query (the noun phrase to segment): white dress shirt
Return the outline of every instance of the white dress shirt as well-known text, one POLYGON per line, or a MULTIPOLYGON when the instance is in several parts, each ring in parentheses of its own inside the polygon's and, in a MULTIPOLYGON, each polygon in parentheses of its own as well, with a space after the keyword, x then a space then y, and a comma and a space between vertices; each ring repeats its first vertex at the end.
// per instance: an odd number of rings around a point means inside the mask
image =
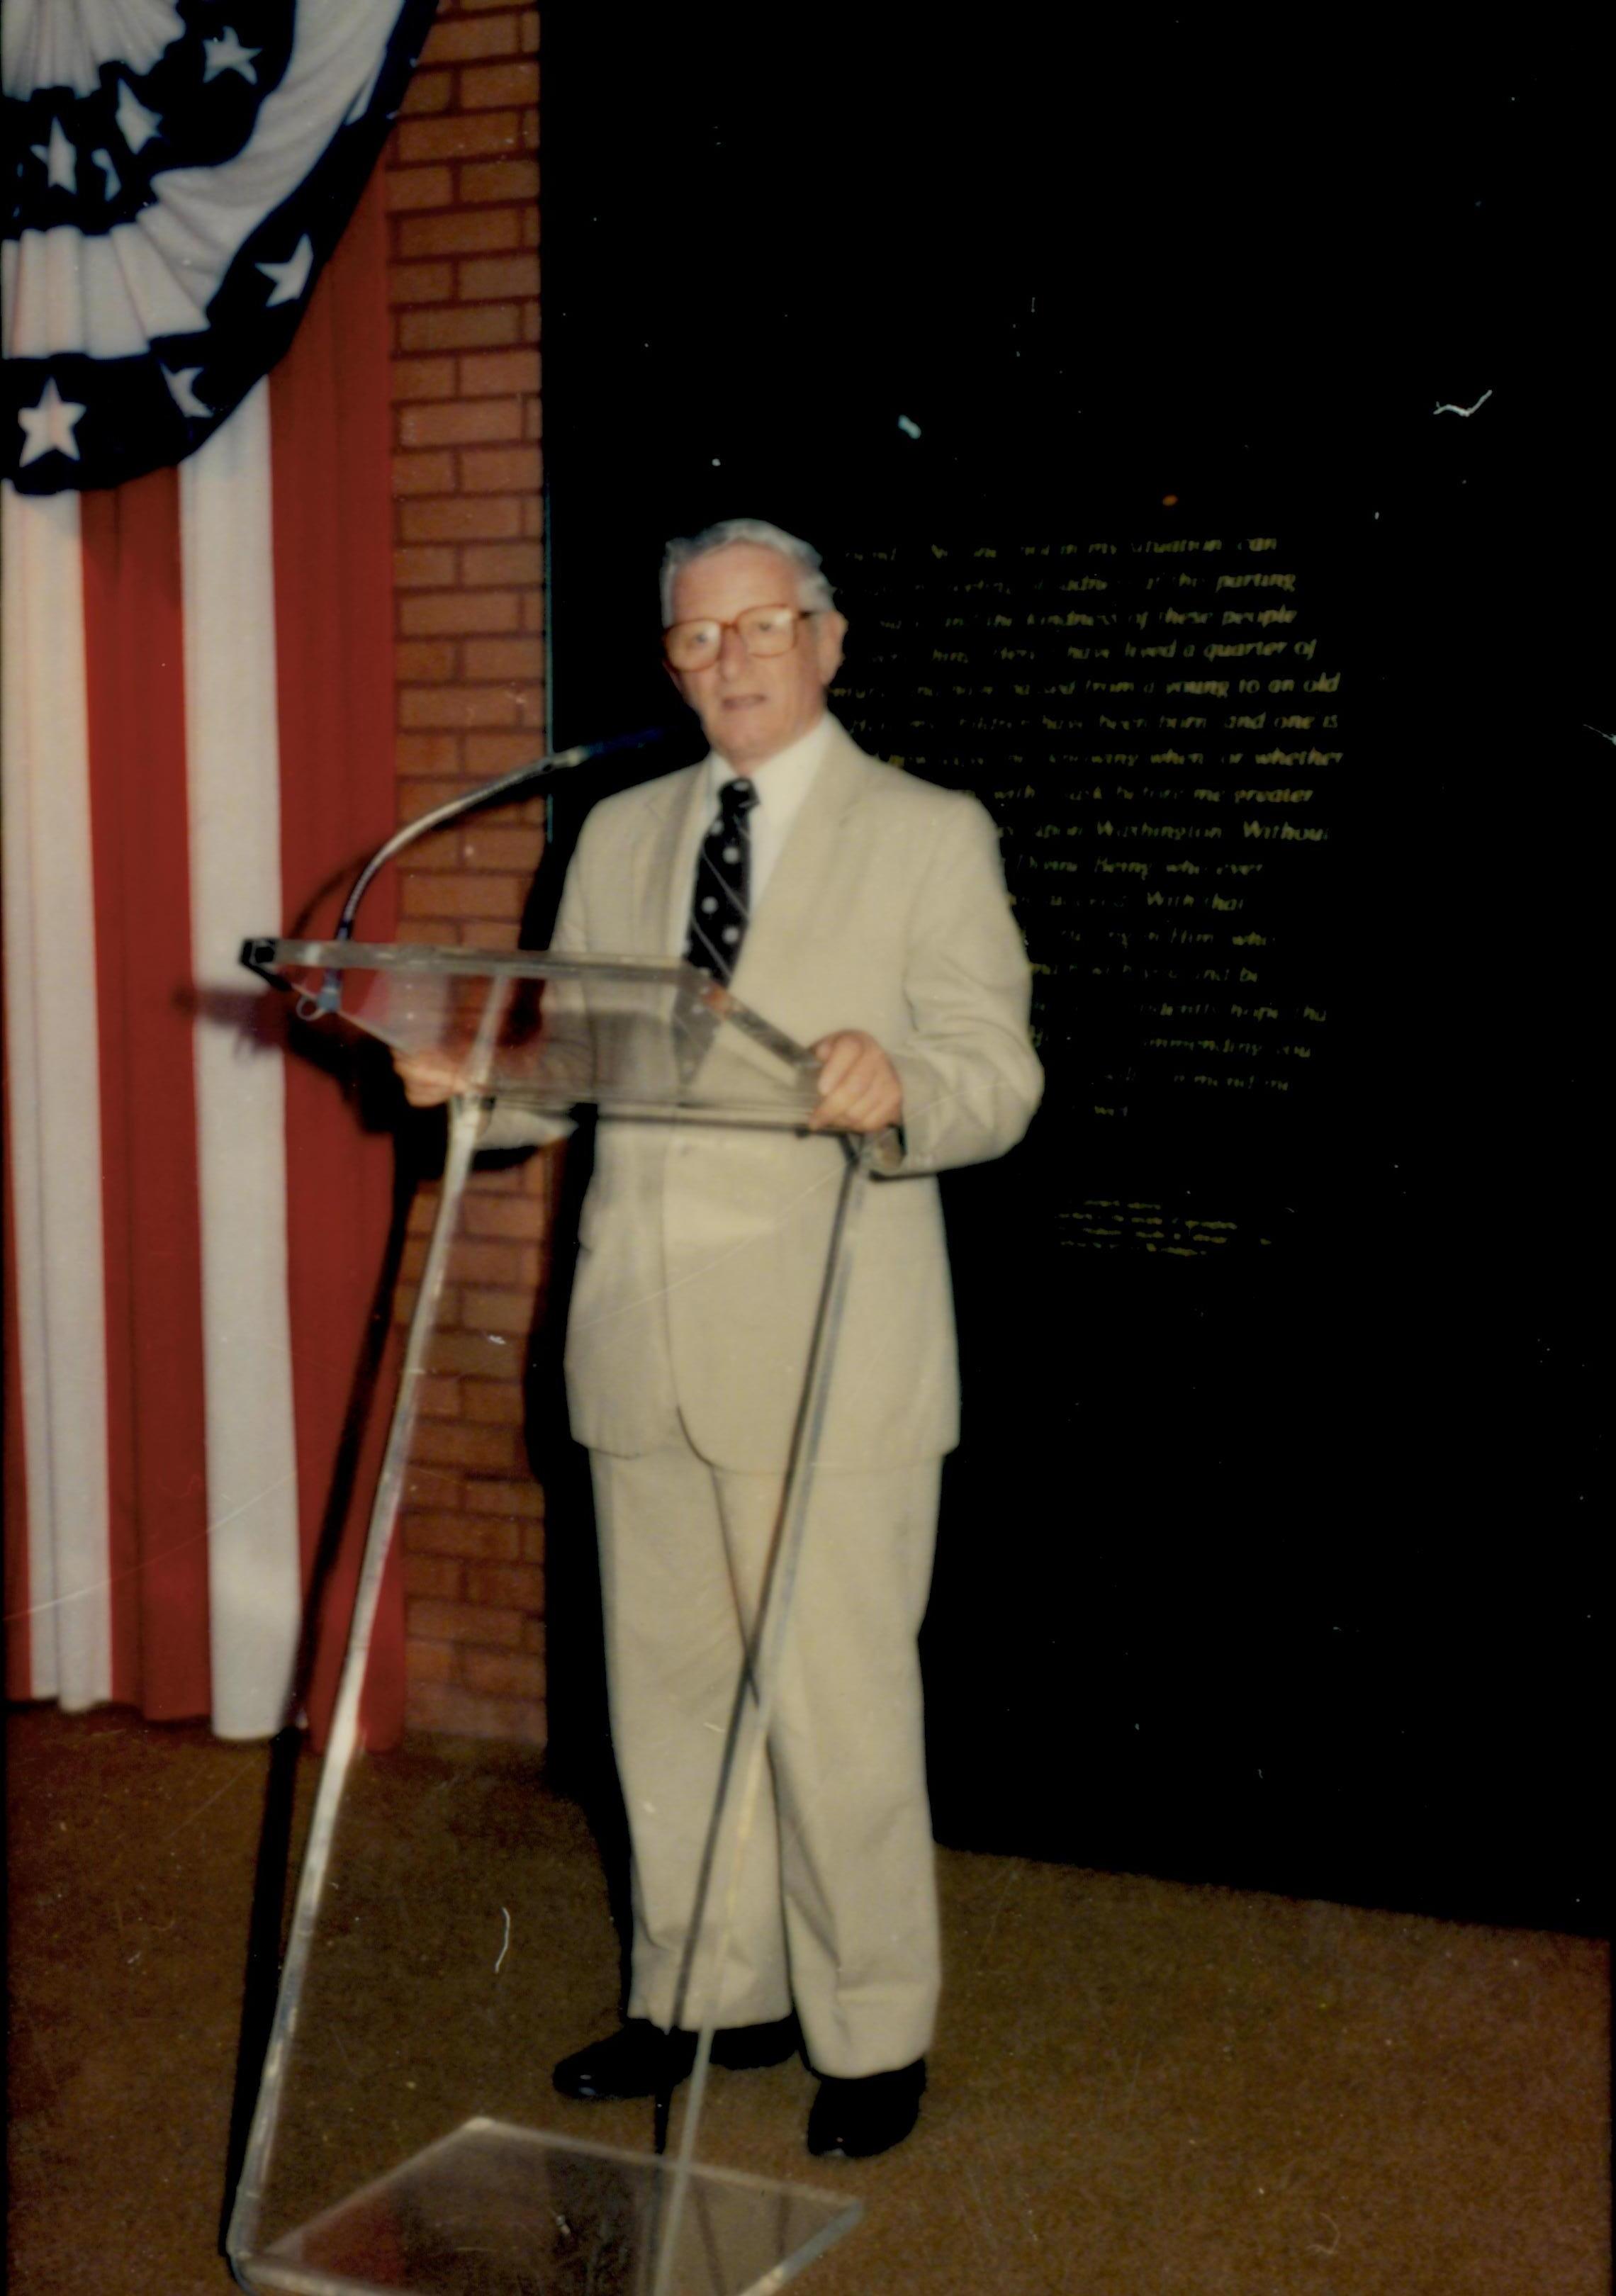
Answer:
MULTIPOLYGON (((756 913, 790 831, 815 779, 832 736, 834 722, 825 713, 799 739, 743 775, 714 751, 705 760, 707 802, 682 858, 684 881, 693 888, 697 856, 703 839, 719 816, 721 791, 727 782, 740 777, 751 780, 759 800, 747 816, 750 844, 750 913, 756 913)), ((676 954, 682 954, 688 936, 688 905, 679 928, 676 954)))

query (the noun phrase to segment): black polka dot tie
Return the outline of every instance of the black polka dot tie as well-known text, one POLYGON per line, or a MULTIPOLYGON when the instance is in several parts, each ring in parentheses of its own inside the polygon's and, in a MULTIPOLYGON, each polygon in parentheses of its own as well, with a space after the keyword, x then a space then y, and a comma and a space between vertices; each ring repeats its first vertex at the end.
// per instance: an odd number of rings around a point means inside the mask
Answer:
POLYGON ((757 802, 756 785, 749 779, 736 776, 723 785, 719 815, 704 839, 697 858, 685 961, 726 984, 734 973, 748 922, 750 902, 750 840, 747 816, 757 802))

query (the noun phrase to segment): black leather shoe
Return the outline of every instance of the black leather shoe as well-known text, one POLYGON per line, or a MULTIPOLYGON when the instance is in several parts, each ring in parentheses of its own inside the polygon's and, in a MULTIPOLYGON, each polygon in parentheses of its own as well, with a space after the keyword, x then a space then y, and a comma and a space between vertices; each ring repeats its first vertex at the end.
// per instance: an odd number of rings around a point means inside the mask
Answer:
POLYGON ((820 2157, 831 2155, 859 2159, 878 2155, 902 2142, 915 2127, 926 2079, 924 2059, 901 2069, 855 2079, 824 2078, 810 2112, 807 2138, 808 2152, 820 2157))
POLYGON ((645 2019, 633 2019, 612 2034, 562 2059, 554 2069, 554 2085, 561 2094, 577 2100, 592 2102, 650 2097, 685 2079, 694 2057, 694 2037, 685 2033, 667 2034, 645 2019))
MULTIPOLYGON (((684 2030, 667 2034, 647 2020, 633 2019, 611 2035, 566 2057, 555 2066, 553 2076, 555 2089, 574 2100, 592 2102, 649 2097, 673 2087, 688 2076, 694 2061, 698 2035, 684 2030)), ((715 2030, 712 2062, 729 2070, 750 2070, 783 2062, 793 2054, 799 2044, 797 2020, 792 2016, 770 2022, 715 2030)))

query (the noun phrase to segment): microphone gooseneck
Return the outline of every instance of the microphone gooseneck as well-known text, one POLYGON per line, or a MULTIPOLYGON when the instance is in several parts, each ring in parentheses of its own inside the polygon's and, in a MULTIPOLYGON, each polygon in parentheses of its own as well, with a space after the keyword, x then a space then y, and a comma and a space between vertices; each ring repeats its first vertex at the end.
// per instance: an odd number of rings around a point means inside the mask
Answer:
POLYGON ((652 727, 544 756, 447 800, 393 833, 364 865, 346 899, 332 938, 341 941, 349 939, 361 898, 380 869, 414 841, 464 814, 514 794, 526 786, 623 749, 645 745, 664 738, 664 728, 652 727))

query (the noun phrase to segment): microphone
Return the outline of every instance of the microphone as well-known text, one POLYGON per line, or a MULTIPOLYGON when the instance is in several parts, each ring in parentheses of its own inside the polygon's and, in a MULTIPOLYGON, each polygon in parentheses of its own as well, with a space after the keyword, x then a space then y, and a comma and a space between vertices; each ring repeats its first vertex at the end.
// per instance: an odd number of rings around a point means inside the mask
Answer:
MULTIPOLYGON (((619 750, 651 743, 665 738, 666 728, 652 727, 544 756, 449 800, 393 833, 364 864, 347 897, 332 937, 338 942, 351 940, 356 914, 364 895, 381 867, 415 840, 465 814, 514 795, 526 787, 619 750)), ((317 993, 301 995, 298 1001, 299 1018, 310 1021, 340 1009, 341 986, 340 974, 328 970, 317 993)), ((244 962, 253 963, 243 950, 244 962)))
MULTIPOLYGON (((332 938, 338 940, 349 940, 360 901, 379 870, 411 843, 463 815, 515 794, 530 784, 622 750, 645 745, 665 739, 666 728, 653 727, 546 755, 448 800, 393 833, 364 865, 347 898, 332 938)), ((316 1002, 321 1009, 335 1009, 335 984, 329 980, 316 1002)))

